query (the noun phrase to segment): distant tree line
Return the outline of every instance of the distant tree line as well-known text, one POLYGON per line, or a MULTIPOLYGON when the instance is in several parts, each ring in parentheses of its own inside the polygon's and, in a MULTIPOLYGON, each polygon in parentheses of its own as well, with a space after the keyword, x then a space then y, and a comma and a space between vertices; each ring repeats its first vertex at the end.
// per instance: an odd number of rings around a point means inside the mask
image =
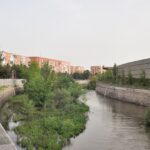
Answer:
POLYGON ((143 70, 141 69, 140 77, 138 78, 134 78, 132 74, 131 70, 129 70, 127 75, 126 76, 124 70, 122 70, 122 71, 119 75, 118 70, 118 69, 116 64, 115 63, 112 70, 109 70, 102 74, 98 74, 97 76, 97 80, 100 81, 108 83, 111 83, 121 85, 126 85, 138 87, 149 87, 150 85, 150 81, 147 77, 146 79, 146 75, 145 70, 143 70))
POLYGON ((91 75, 89 70, 85 70, 83 73, 79 73, 77 72, 72 74, 72 77, 75 79, 84 80, 89 79, 90 75, 91 75))
POLYGON ((0 77, 1 79, 12 78, 13 75, 14 77, 19 79, 22 78, 27 78, 27 72, 28 68, 24 65, 13 65, 11 66, 7 64, 8 65, 0 65, 0 77))

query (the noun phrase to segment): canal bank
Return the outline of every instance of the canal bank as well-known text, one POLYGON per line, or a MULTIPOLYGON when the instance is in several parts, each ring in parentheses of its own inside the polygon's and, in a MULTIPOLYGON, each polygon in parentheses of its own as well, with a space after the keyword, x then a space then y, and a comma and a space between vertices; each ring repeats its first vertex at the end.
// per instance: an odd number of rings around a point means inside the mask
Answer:
POLYGON ((0 123, 0 150, 17 150, 14 144, 4 129, 0 123))
MULTIPOLYGON (((1 86, 0 91, 0 109, 2 109, 2 107, 5 102, 6 101, 11 97, 15 95, 17 94, 15 93, 22 91, 23 89, 23 84, 22 79, 0 79, 0 88, 1 86)), ((5 130, 1 124, 2 122, 3 116, 0 116, 0 150, 16 150, 15 144, 14 143, 7 132, 5 130)))
MULTIPOLYGON (((15 145, 10 137, 1 124, 2 116, 0 116, 0 150, 16 150, 16 149, 15 145)), ((16 95, 16 88, 12 86, 4 86, 6 87, 2 87, 2 89, 0 91, 0 110, 4 102, 9 99, 8 98, 12 97, 12 96, 16 95)))
POLYGON ((136 89, 123 87, 119 87, 107 84, 106 84, 99 82, 98 84, 97 82, 96 88, 96 92, 106 97, 111 97, 109 98, 116 99, 122 101, 136 104, 144 106, 148 106, 149 108, 150 104, 150 90, 140 89, 136 89))
POLYGON ((149 128, 146 128, 144 124, 144 115, 147 108, 142 106, 134 105, 120 101, 110 99, 98 94, 94 91, 89 91, 84 97, 86 98, 87 102, 86 102, 90 109, 88 122, 87 122, 85 131, 78 136, 79 137, 73 138, 71 139, 71 143, 62 150, 132 150, 149 150, 150 148, 150 133, 149 128))

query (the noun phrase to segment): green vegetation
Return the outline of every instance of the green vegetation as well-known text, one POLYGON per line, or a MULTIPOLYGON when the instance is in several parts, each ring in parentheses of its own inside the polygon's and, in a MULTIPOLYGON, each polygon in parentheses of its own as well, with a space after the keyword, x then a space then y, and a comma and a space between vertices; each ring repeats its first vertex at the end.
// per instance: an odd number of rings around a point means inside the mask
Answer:
POLYGON ((118 79, 118 72, 117 65, 115 63, 112 71, 113 75, 112 73, 113 77, 114 84, 115 83, 116 83, 118 79))
POLYGON ((90 75, 90 71, 88 70, 86 70, 82 73, 77 73, 77 72, 73 74, 72 75, 73 78, 75 79, 84 80, 89 79, 90 75))
POLYGON ((4 66, 0 65, 0 78, 2 79, 11 78, 12 77, 12 73, 14 69, 15 71, 15 78, 19 78, 17 79, 22 78, 27 78, 27 74, 28 68, 26 66, 22 65, 12 65, 14 66, 6 65, 4 66))
POLYGON ((144 70, 141 70, 141 73, 140 78, 134 78, 131 71, 129 70, 127 75, 125 75, 125 71, 123 69, 122 71, 119 75, 118 73, 118 69, 116 64, 114 64, 114 68, 113 66, 112 70, 108 70, 102 74, 98 74, 96 75, 97 81, 104 82, 102 83, 114 84, 118 86, 123 86, 135 88, 143 88, 150 89, 150 80, 146 78, 146 74, 144 70))
POLYGON ((147 126, 150 126, 150 108, 146 113, 145 117, 145 121, 147 126))
POLYGON ((7 102, 2 108, 10 111, 4 111, 7 119, 13 114, 13 121, 21 121, 21 123, 15 130, 19 138, 18 143, 27 148, 27 150, 31 150, 35 149, 40 150, 60 150, 68 142, 70 138, 76 136, 84 130, 87 118, 86 114, 89 108, 83 103, 78 100, 79 96, 84 92, 79 84, 75 83, 71 76, 64 74, 55 74, 47 63, 40 69, 36 63, 31 63, 31 64, 27 71, 27 81, 25 84, 25 92, 23 95, 19 95, 12 98, 7 102))
POLYGON ((0 91, 4 90, 4 89, 8 87, 6 86, 0 86, 0 91))
POLYGON ((146 74, 144 70, 142 70, 140 79, 140 83, 142 86, 146 86, 147 84, 146 74))
POLYGON ((91 77, 89 83, 87 86, 88 89, 95 90, 96 87, 97 77, 96 75, 92 76, 91 77))

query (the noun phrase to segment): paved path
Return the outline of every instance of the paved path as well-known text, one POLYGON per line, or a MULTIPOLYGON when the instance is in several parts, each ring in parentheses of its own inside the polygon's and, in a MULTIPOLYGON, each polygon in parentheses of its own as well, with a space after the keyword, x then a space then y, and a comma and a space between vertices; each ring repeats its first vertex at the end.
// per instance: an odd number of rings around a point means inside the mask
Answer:
POLYGON ((15 146, 10 138, 0 123, 0 150, 16 150, 15 146))

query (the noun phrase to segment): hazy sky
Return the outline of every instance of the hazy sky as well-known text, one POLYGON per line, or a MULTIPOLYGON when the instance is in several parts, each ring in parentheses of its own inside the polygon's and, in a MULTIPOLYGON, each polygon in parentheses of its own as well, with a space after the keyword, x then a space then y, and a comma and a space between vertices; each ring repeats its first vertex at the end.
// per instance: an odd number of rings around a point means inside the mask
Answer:
POLYGON ((0 0, 0 49, 29 56, 37 55, 48 57, 67 60, 72 62, 75 65, 82 65, 88 67, 91 65, 111 65, 115 62, 119 64, 138 59, 146 58, 150 57, 150 0, 0 0))

